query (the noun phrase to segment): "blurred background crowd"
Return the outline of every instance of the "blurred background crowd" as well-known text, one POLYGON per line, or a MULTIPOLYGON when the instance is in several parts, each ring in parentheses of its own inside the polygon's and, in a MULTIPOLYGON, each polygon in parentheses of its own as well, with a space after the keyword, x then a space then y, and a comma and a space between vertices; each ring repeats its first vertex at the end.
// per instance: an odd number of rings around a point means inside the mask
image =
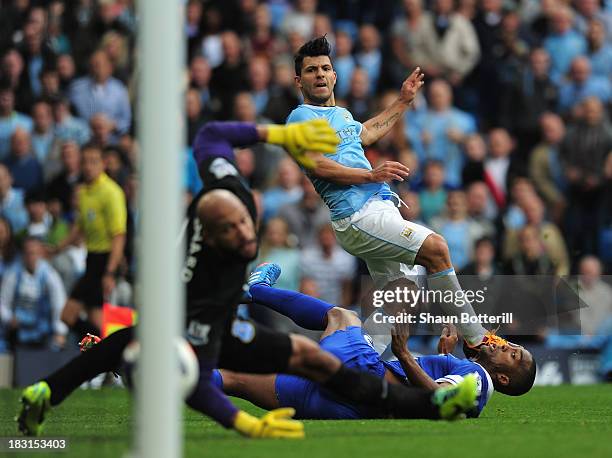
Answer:
MULTIPOLYGON (((294 86, 293 54, 307 39, 325 34, 333 47, 333 63, 338 76, 335 100, 364 122, 393 101, 404 79, 418 65, 427 76, 425 89, 393 131, 365 151, 373 166, 385 160, 399 160, 411 168, 411 180, 392 185, 409 207, 400 207, 405 218, 431 227, 447 239, 456 270, 485 280, 499 274, 579 275, 583 298, 590 306, 582 311, 573 333, 595 334, 612 312, 612 289, 601 277, 612 270, 612 3, 608 0, 318 0, 190 0, 185 2, 187 57, 185 72, 185 143, 183 151, 168 151, 185 163, 184 182, 186 204, 202 187, 189 147, 198 129, 210 119, 282 123, 302 98, 294 86)), ((124 259, 119 269, 111 302, 130 305, 134 270, 133 235, 137 220, 137 160, 148 160, 135 139, 138 65, 135 34, 138 17, 132 0, 0 0, 0 352, 14 345, 63 345, 68 328, 61 318, 66 298, 85 268, 87 249, 84 243, 65 244, 79 204, 75 191, 82 185, 82 148, 92 144, 102 151, 105 173, 122 188, 128 220, 124 259)), ((367 274, 364 266, 337 246, 326 208, 297 166, 275 147, 261 144, 236 151, 237 166, 256 192, 261 218, 261 247, 258 261, 276 262, 284 269, 278 287, 301 291, 342 306, 356 305, 359 276, 367 274)))

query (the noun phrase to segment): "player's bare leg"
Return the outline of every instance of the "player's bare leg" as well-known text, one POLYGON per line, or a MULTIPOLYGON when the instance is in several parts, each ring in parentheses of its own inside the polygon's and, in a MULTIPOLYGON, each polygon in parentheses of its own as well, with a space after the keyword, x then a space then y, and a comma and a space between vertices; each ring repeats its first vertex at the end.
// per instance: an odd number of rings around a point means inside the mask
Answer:
POLYGON ((223 380, 223 390, 226 394, 248 400, 259 407, 264 409, 271 410, 279 408, 280 406, 275 393, 275 387, 276 375, 260 375, 239 373, 222 369, 219 371, 223 380))

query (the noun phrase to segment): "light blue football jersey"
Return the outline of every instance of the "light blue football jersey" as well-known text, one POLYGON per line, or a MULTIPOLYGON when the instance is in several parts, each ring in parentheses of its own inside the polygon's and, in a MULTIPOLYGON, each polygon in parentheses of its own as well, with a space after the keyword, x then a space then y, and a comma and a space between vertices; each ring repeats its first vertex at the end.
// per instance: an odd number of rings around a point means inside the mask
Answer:
MULTIPOLYGON (((450 355, 429 355, 416 358, 418 364, 431 378, 437 382, 447 382, 454 385, 460 382, 465 375, 472 373, 476 374, 478 386, 477 405, 477 416, 481 413, 492 394, 494 390, 492 379, 486 370, 479 364, 467 359, 460 359, 450 355)), ((407 378, 399 360, 393 361, 383 361, 384 365, 400 378, 407 378)))
MULTIPOLYGON (((341 140, 336 154, 327 157, 347 167, 371 170, 371 165, 365 156, 360 137, 363 127, 361 123, 354 120, 350 112, 344 108, 335 106, 331 107, 322 107, 306 104, 302 104, 293 110, 287 119, 287 123, 291 123, 320 118, 326 118, 341 140)), ((332 220, 338 220, 351 215, 361 209, 368 199, 377 193, 388 196, 391 192, 387 183, 373 183, 354 185, 339 185, 312 176, 306 172, 321 197, 330 210, 332 220)))

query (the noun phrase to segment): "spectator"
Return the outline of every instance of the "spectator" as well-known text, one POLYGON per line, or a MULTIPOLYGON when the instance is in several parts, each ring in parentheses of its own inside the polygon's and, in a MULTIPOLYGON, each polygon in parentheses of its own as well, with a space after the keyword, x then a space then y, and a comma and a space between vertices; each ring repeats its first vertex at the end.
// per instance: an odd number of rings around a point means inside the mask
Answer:
POLYGON ((258 259, 256 264, 264 262, 276 263, 282 268, 282 274, 275 286, 279 288, 295 291, 299 290, 301 274, 300 269, 300 252, 295 246, 295 239, 294 235, 290 233, 287 222, 280 218, 274 217, 267 222, 264 230, 258 259))
POLYGON ((12 232, 18 231, 24 228, 29 220, 24 205, 24 195, 22 189, 17 189, 12 186, 13 179, 9 170, 5 165, 0 164, 0 216, 8 221, 11 227, 12 232))
POLYGON ((561 163, 560 148, 565 135, 565 125, 560 117, 551 113, 545 113, 540 120, 542 135, 542 140, 531 153, 529 164, 529 174, 538 192, 550 210, 552 219, 555 223, 559 224, 566 206, 565 191, 566 184, 561 163))
POLYGON ((99 49, 106 53, 111 63, 113 70, 113 76, 117 79, 125 84, 129 84, 131 73, 130 56, 128 40, 126 36, 113 30, 107 32, 101 37, 99 49))
POLYGON ((604 115, 603 104, 597 99, 592 97, 586 99, 581 105, 583 117, 569 124, 567 133, 561 148, 561 155, 568 187, 568 210, 566 214, 566 236, 571 250, 583 253, 595 253, 597 248, 597 240, 599 229, 599 209, 601 198, 604 165, 606 157, 612 149, 612 127, 604 115))
POLYGON ((453 11, 453 0, 435 0, 432 13, 425 16, 421 39, 424 44, 423 62, 417 62, 426 74, 433 78, 445 78, 454 86, 459 85, 466 76, 476 65, 480 56, 480 48, 474 28, 470 22, 453 11))
POLYGON ((16 129, 20 128, 28 132, 32 130, 33 124, 30 117, 15 111, 14 107, 15 101, 15 94, 11 88, 5 86, 0 88, 0 161, 6 159, 11 149, 11 138, 16 129))
POLYGON ((303 193, 302 199, 298 202, 287 204, 283 206, 279 209, 278 216, 287 222, 290 232, 296 236, 300 247, 305 248, 314 246, 317 242, 318 230, 322 225, 329 222, 330 218, 329 211, 320 198, 310 180, 305 176, 303 176, 301 182, 303 193))
POLYGON ((5 273, 13 267, 17 257, 17 249, 9 220, 4 217, 0 217, 0 281, 1 281, 5 273))
POLYGON ((213 106, 213 101, 210 90, 211 70, 208 62, 203 56, 195 56, 190 63, 190 71, 189 75, 190 81, 190 88, 196 91, 200 99, 201 115, 207 120, 212 119, 215 109, 213 106))
POLYGON ((263 195, 264 215, 263 220, 266 221, 275 216, 283 205, 299 202, 302 199, 303 191, 300 185, 301 175, 300 169, 293 160, 286 157, 280 161, 278 168, 278 185, 265 191, 263 195))
POLYGON ((523 177, 517 177, 512 180, 510 193, 511 199, 506 207, 503 219, 503 223, 506 229, 511 230, 517 230, 525 226, 527 222, 525 214, 523 210, 526 201, 530 198, 537 196, 533 183, 527 178, 523 177))
POLYGON ((588 48, 587 57, 589 58, 593 75, 599 77, 608 78, 612 73, 612 44, 606 41, 606 32, 603 23, 597 19, 590 20, 586 36, 588 41, 588 48))
POLYGON ((431 224, 432 229, 444 237, 448 244, 450 254, 454 264, 455 269, 459 271, 469 263, 472 258, 474 243, 477 239, 485 235, 482 227, 468 217, 465 192, 461 191, 452 191, 448 193, 447 202, 447 211, 445 216, 439 217, 432 219, 431 224))
POLYGON ((271 73, 269 61, 267 59, 259 57, 261 58, 255 58, 250 61, 248 67, 248 73, 251 89, 250 93, 255 105, 257 115, 262 115, 265 110, 270 99, 269 88, 271 77, 271 73))
POLYGON ((428 161, 424 167, 424 172, 423 187, 419 193, 419 199, 422 219, 427 223, 433 218, 440 215, 446 206, 447 194, 444 184, 445 180, 445 173, 444 164, 440 161, 428 161))
POLYGON ((520 165, 516 157, 512 157, 515 145, 514 141, 505 129, 499 128, 495 128, 490 131, 489 136, 489 155, 485 161, 484 166, 485 179, 499 208, 505 207, 508 185, 512 181, 513 177, 520 173, 519 169, 520 165))
POLYGON ((231 117, 232 103, 233 99, 236 93, 243 90, 248 87, 248 68, 243 56, 242 46, 238 36, 235 32, 227 31, 222 33, 221 37, 224 57, 223 62, 213 70, 210 85, 211 91, 219 101, 215 102, 219 107, 218 115, 220 119, 227 119, 231 117))
POLYGON ((281 124, 285 122, 290 112, 294 108, 300 103, 293 80, 292 67, 286 60, 280 60, 274 63, 274 68, 273 79, 269 89, 269 99, 264 112, 263 116, 270 119, 272 122, 281 124))
POLYGON ((572 61, 568 80, 563 82, 560 86, 559 101, 559 107, 562 113, 566 113, 574 109, 574 107, 588 97, 594 96, 606 103, 612 98, 612 86, 609 79, 609 75, 602 77, 592 76, 590 63, 587 57, 583 56, 579 56, 572 61))
POLYGON ((114 146, 109 146, 104 149, 103 156, 105 168, 105 173, 119 185, 123 190, 127 184, 127 180, 132 173, 131 166, 125 153, 121 148, 114 146))
POLYGON ((40 75, 43 68, 50 66, 55 63, 56 58, 55 54, 47 43, 43 39, 43 29, 30 21, 23 29, 23 35, 24 39, 20 51, 24 59, 24 73, 22 76, 25 80, 29 88, 29 92, 34 98, 42 96, 42 89, 40 75))
POLYGON ((464 187, 476 181, 485 181, 484 163, 487 155, 487 146, 483 138, 480 134, 476 133, 467 136, 463 143, 466 159, 462 172, 462 183, 464 187))
POLYGON ((26 195, 25 203, 29 221, 26 227, 15 234, 16 241, 20 244, 28 238, 35 238, 41 241, 46 242, 48 236, 53 222, 52 218, 47 209, 45 198, 41 192, 37 191, 26 195))
MULTIPOLYGON (((286 156, 282 149, 273 145, 259 143, 250 147, 255 156, 255 169, 251 177, 251 185, 256 188, 265 188, 271 180, 275 180, 280 161, 286 156)), ((234 103, 234 118, 238 121, 246 122, 271 123, 268 119, 256 116, 255 106, 251 95, 247 92, 240 92, 235 96, 234 103)))
POLYGON ((13 90, 17 109, 19 111, 29 112, 30 105, 32 98, 31 93, 25 77, 23 74, 24 70, 24 61, 22 55, 14 48, 9 48, 3 55, 0 68, 0 75, 5 87, 13 90))
POLYGON ((391 46, 393 58, 388 65, 392 87, 399 87, 408 75, 417 65, 421 65, 424 60, 424 55, 427 45, 424 40, 426 25, 426 21, 428 14, 423 11, 423 0, 405 0, 402 2, 404 13, 404 17, 396 19, 393 23, 391 29, 391 46))
POLYGON ((87 247, 87 264, 86 271, 73 290, 62 312, 62 321, 75 330, 79 339, 88 332, 98 335, 102 322, 102 302, 111 294, 115 287, 115 280, 122 262, 125 240, 127 211, 124 193, 119 186, 104 173, 103 152, 98 146, 86 146, 82 154, 82 170, 85 184, 77 191, 78 215, 69 235, 56 249, 55 253, 63 251, 83 236, 87 247), (87 312, 89 320, 80 317, 83 311, 87 312))
POLYGON ((352 114, 355 120, 360 122, 364 122, 371 118, 374 114, 375 107, 375 103, 373 99, 369 94, 369 86, 370 88, 368 72, 361 68, 356 68, 353 73, 350 85, 350 90, 346 100, 347 108, 352 114))
POLYGON ((575 26, 577 31, 584 35, 588 34, 589 28, 593 21, 598 21, 603 26, 603 30, 608 41, 612 41, 612 14, 608 11, 603 10, 599 1, 597 0, 576 0, 574 3, 578 13, 576 16, 575 26))
POLYGON ((429 86, 429 98, 430 106, 419 127, 420 138, 416 139, 407 132, 408 138, 414 141, 414 146, 420 161, 423 162, 427 159, 436 159, 441 161, 445 164, 446 172, 446 183, 453 188, 461 185, 461 172, 463 165, 463 155, 460 147, 466 136, 476 131, 476 121, 471 115, 452 106, 452 92, 449 84, 442 80, 436 80, 429 86))
POLYGON ((368 88, 368 94, 374 94, 377 89, 380 77, 382 65, 382 53, 380 49, 380 37, 376 28, 370 24, 363 24, 359 30, 359 51, 355 54, 355 59, 358 65, 367 72, 369 85, 368 88))
POLYGON ((299 33, 303 38, 308 39, 312 36, 313 32, 315 14, 317 6, 317 0, 294 0, 294 10, 287 13, 284 17, 280 30, 285 36, 289 36, 293 32, 299 33))
POLYGON ((207 120, 202 112, 202 102, 199 94, 197 90, 192 88, 187 91, 186 95, 187 139, 187 144, 192 145, 196 135, 200 128, 205 124, 207 120))
POLYGON ((53 116, 55 127, 55 134, 57 139, 62 142, 73 141, 82 146, 90 140, 91 134, 88 124, 83 120, 74 116, 70 113, 69 102, 65 97, 54 98, 52 104, 53 116))
POLYGON ((569 7, 563 6, 559 6, 554 12, 552 16, 552 28, 553 32, 545 38, 543 45, 551 57, 551 77, 555 80, 559 81, 568 70, 574 58, 587 53, 587 44, 585 38, 573 29, 574 19, 574 13, 569 7))
POLYGON ((55 138, 55 132, 53 124, 53 119, 50 105, 46 102, 42 101, 38 101, 33 105, 32 112, 32 116, 34 127, 31 135, 32 149, 36 158, 41 165, 44 165, 51 151, 55 138))
POLYGON ((40 99, 48 101, 61 96, 60 87, 60 82, 59 75, 55 67, 51 67, 42 69, 40 77, 42 90, 40 99))
POLYGON ((92 135, 90 141, 91 144, 98 146, 103 149, 114 144, 112 133, 113 129, 113 121, 106 115, 100 112, 95 114, 91 117, 89 122, 92 135))
POLYGON ((493 276, 500 273, 500 270, 495 263, 495 256, 496 252, 494 243, 492 239, 486 236, 476 240, 474 247, 474 261, 465 266, 460 273, 462 275, 467 275, 478 276, 481 281, 486 281, 491 280, 493 276))
POLYGON ((203 35, 203 3, 199 0, 188 0, 185 9, 185 32, 187 39, 187 48, 190 61, 198 51, 197 46, 203 35))
MULTIPOLYGON (((522 202, 522 208, 525 214, 527 226, 537 231, 538 237, 553 268, 553 272, 559 276, 568 275, 570 270, 569 257, 567 247, 563 238, 561 232, 557 226, 545 220, 545 208, 540 198, 535 195, 530 195, 522 202)), ((520 231, 510 230, 505 234, 504 253, 505 259, 512 259, 521 249, 521 240, 520 231)))
POLYGON ((591 336, 601 333, 601 325, 612 316, 612 287, 602 279, 602 266, 600 260, 594 256, 585 256, 579 261, 578 293, 580 300, 586 306, 581 306, 580 311, 580 328, 581 334, 591 336))
POLYGON ((26 193, 39 188, 43 185, 43 171, 32 150, 31 139, 30 134, 24 130, 20 128, 15 130, 11 139, 11 151, 9 156, 4 162, 10 171, 15 187, 23 189, 26 193))
POLYGON ((112 76, 113 72, 113 66, 107 54, 103 51, 95 51, 90 58, 90 75, 75 80, 70 87, 70 101, 75 106, 78 116, 88 121, 101 112, 106 115, 111 123, 111 131, 117 136, 125 133, 130 129, 132 114, 127 90, 124 84, 112 76))
POLYGON ((249 38, 250 51, 252 55, 259 57, 264 57, 270 60, 274 58, 278 46, 277 39, 272 30, 271 15, 270 17, 269 5, 265 3, 261 3, 257 5, 254 16, 254 29, 250 35, 249 38))
POLYGON ((81 181, 81 153, 78 144, 74 142, 68 141, 61 144, 61 155, 62 171, 48 184, 46 192, 49 198, 59 200, 61 207, 61 214, 66 216, 68 220, 72 221, 73 213, 73 198, 76 187, 81 181))
POLYGON ((494 237, 495 233, 495 227, 492 222, 497 215, 496 208, 490 195, 490 191, 485 183, 481 181, 475 181, 468 186, 466 192, 466 199, 468 216, 475 222, 481 226, 484 235, 490 237, 494 237))
POLYGON ((356 67, 355 59, 352 54, 353 43, 350 34, 343 30, 339 30, 336 34, 336 43, 334 61, 334 70, 336 71, 337 75, 336 85, 334 91, 336 97, 343 100, 348 96, 353 73, 356 67))
POLYGON ((65 95, 69 93, 71 85, 76 75, 76 67, 73 56, 69 54, 63 54, 57 57, 56 63, 58 74, 60 81, 60 89, 62 94, 65 95))
POLYGON ((540 232, 535 226, 528 225, 517 232, 517 248, 510 258, 506 266, 505 271, 506 275, 519 275, 523 276, 540 275, 553 275, 555 272, 555 267, 544 247, 540 232))
POLYGON ((422 220, 420 203, 419 194, 413 191, 408 190, 404 188, 398 192, 399 197, 403 200, 406 205, 401 205, 399 210, 403 218, 408 221, 424 226, 427 226, 422 220))
POLYGON ((539 137, 539 119, 543 113, 556 111, 558 107, 558 88, 549 76, 550 57, 544 48, 534 48, 529 55, 529 65, 524 68, 520 77, 514 83, 505 87, 502 94, 500 122, 502 126, 511 132, 519 139, 521 151, 525 154, 535 145, 539 137))
POLYGON ((34 238, 28 238, 24 244, 24 256, 3 278, 0 293, 0 312, 2 324, 7 327, 14 343, 20 345, 46 346, 52 344, 58 347, 64 347, 67 330, 66 325, 59 319, 62 306, 66 297, 65 289, 58 274, 43 258, 43 247, 40 241, 34 238))
POLYGON ((331 225, 327 223, 318 229, 318 245, 314 247, 303 250, 301 259, 302 273, 302 278, 314 280, 317 286, 320 299, 329 303, 341 306, 347 306, 351 304, 351 285, 356 267, 356 260, 337 245, 336 239, 331 225))

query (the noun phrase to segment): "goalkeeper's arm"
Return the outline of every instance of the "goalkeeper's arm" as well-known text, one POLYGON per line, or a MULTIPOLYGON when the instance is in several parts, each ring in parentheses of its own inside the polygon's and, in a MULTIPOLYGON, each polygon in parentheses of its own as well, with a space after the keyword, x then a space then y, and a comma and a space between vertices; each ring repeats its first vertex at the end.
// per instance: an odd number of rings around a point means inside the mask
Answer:
POLYGON ((334 153, 339 140, 334 131, 325 120, 317 119, 288 125, 259 125, 251 123, 237 122, 209 122, 199 130, 193 145, 193 153, 198 166, 208 159, 219 157, 234 161, 233 148, 250 145, 261 141, 282 146, 298 162, 306 168, 312 168, 315 164, 305 156, 306 151, 321 153, 334 153))

